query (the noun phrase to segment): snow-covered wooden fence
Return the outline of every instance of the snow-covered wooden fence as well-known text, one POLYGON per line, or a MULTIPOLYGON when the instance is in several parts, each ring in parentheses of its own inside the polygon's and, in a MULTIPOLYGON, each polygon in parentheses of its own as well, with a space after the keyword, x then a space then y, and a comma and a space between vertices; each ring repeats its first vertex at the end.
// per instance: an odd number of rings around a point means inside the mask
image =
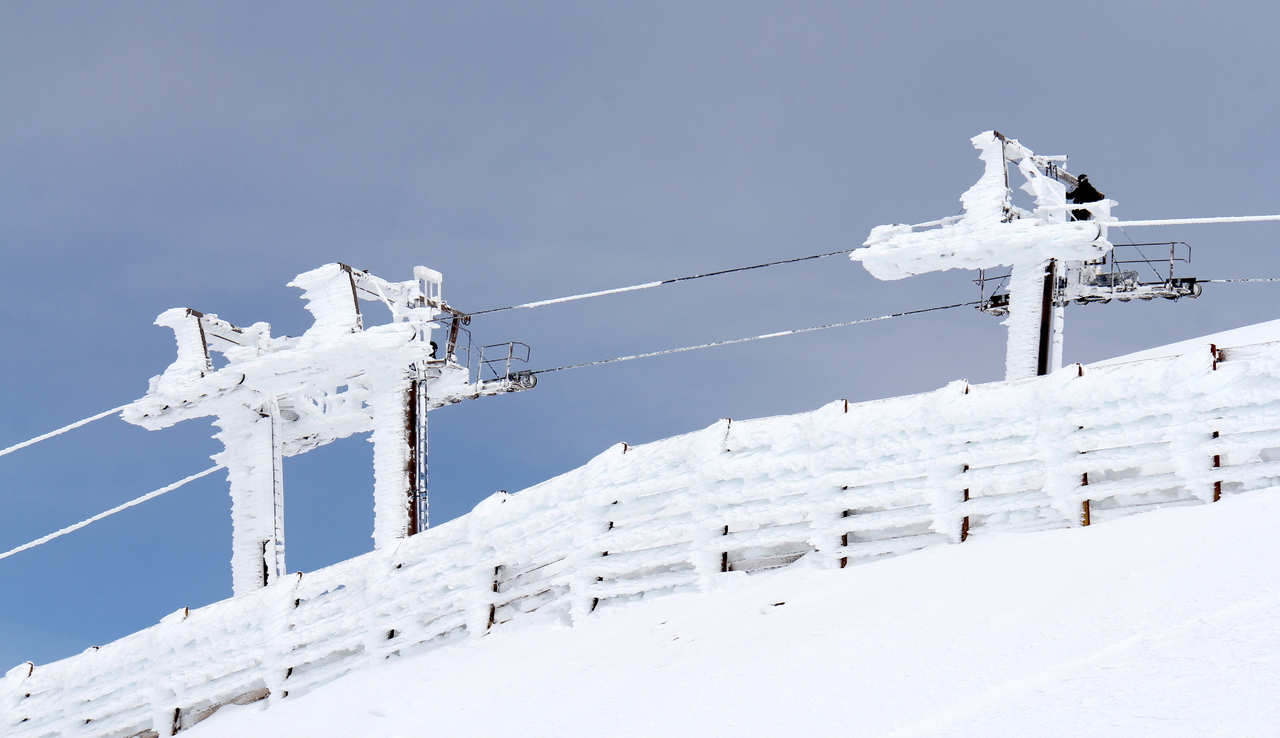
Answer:
POLYGON ((354 668, 520 624, 551 620, 574 622, 598 610, 668 593, 699 591, 713 579, 786 566, 804 555, 832 568, 992 534, 1089 524, 1156 506, 1208 503, 1223 495, 1280 484, 1280 342, 1223 349, 1207 346, 1182 356, 1103 366, 1072 366, 1042 378, 971 386, 959 381, 932 393, 854 404, 839 401, 809 413, 741 422, 722 421, 705 430, 632 448, 619 444, 578 469, 514 495, 496 494, 463 517, 391 546, 318 571, 293 575, 261 590, 164 618, 158 625, 97 649, 47 665, 10 669, 0 688, 0 725, 7 736, 167 736, 200 721, 224 704, 295 697, 354 668))

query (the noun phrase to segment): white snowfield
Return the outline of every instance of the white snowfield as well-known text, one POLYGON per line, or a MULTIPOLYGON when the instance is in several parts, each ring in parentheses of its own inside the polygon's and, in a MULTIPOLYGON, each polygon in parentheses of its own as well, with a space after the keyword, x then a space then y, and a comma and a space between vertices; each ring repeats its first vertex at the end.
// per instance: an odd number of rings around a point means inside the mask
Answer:
POLYGON ((547 623, 367 667, 298 699, 227 708, 189 731, 191 738, 364 738, 554 736, 779 738, 792 736, 1034 738, 1262 737, 1280 734, 1280 569, 1280 489, 1231 497, 1211 506, 1160 510, 1103 525, 977 540, 842 570, 799 563, 776 572, 726 577, 715 591, 674 596, 602 613, 569 628, 547 623))
POLYGON ((1246 344, 1209 336, 1163 357, 1064 369, 1043 378, 971 386, 961 380, 931 393, 858 404, 838 401, 810 413, 714 425, 705 430, 633 448, 620 444, 578 469, 514 495, 495 495, 462 518, 326 569, 290 576, 249 594, 169 616, 152 628, 52 665, 18 665, 0 683, 0 732, 7 736, 159 736, 202 725, 192 735, 788 735, 1090 735, 1262 734, 1276 733, 1276 523, 1280 466, 1280 329, 1280 320, 1248 331, 1246 344), (1081 526, 1166 507, 1181 507, 1088 529, 1081 526))

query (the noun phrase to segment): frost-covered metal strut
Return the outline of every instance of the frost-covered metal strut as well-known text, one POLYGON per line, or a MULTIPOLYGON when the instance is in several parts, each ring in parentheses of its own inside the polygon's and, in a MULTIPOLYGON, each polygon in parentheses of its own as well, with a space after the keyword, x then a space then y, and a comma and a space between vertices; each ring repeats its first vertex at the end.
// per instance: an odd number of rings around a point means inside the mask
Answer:
POLYGON ((1071 269, 1080 274, 1082 264, 1098 261, 1113 249, 1107 238, 1107 224, 1114 221, 1110 213, 1112 200, 1068 205, 1065 186, 1077 180, 1063 169, 1066 156, 1038 156, 1018 142, 991 130, 971 139, 986 167, 981 179, 961 196, 964 214, 917 225, 885 225, 873 229, 864 246, 850 255, 879 279, 891 280, 946 269, 986 269, 1002 266, 1012 266, 1009 289, 1006 379, 1018 379, 1047 373, 1061 365, 1061 333, 1063 300, 1055 292, 1071 269), (1026 181, 1021 187, 1034 198, 1035 208, 1029 211, 1013 205, 1008 165, 1015 165, 1026 181), (1088 210, 1092 219, 1081 221, 1069 220, 1071 210, 1088 210))
POLYGON ((1067 185, 1078 186, 1081 180, 1065 171, 1066 156, 1040 156, 996 131, 987 131, 971 139, 986 167, 980 180, 961 196, 964 214, 917 225, 887 225, 874 228, 862 247, 851 252, 850 258, 861 263, 876 277, 888 281, 939 270, 1011 268, 1008 275, 997 278, 1007 283, 1007 292, 987 296, 985 275, 976 280, 983 288, 980 310, 1007 317, 1006 379, 1011 380, 1046 374, 1061 366, 1063 310, 1066 304, 1164 298, 1173 300, 1200 295, 1199 279, 1173 276, 1174 264, 1190 262, 1190 248, 1183 242, 1125 245, 1138 251, 1138 259, 1117 258, 1107 237, 1109 228, 1162 225, 1180 225, 1280 221, 1280 215, 1242 216, 1121 221, 1111 216, 1112 200, 1067 204, 1067 185), (1035 200, 1031 210, 1014 206, 1009 171, 1011 164, 1025 177, 1021 188, 1035 200), (1140 246, 1168 249, 1168 257, 1147 258, 1140 246), (1157 280, 1142 282, 1138 271, 1127 267, 1151 268, 1157 280))
POLYGON ((213 458, 227 468, 232 500, 233 536, 233 589, 238 596, 271 583, 285 573, 281 460, 356 433, 372 431, 375 477, 373 538, 377 548, 427 528, 427 411, 465 399, 527 389, 534 385, 534 376, 509 370, 515 344, 504 345, 506 364, 478 355, 473 377, 471 347, 458 345, 467 316, 449 307, 441 297, 441 273, 420 266, 414 269, 415 280, 392 283, 342 264, 329 264, 298 276, 290 285, 301 288, 315 323, 300 337, 273 337, 266 322, 239 328, 213 315, 182 308, 165 311, 155 321, 175 331, 179 356, 162 374, 152 379, 147 394, 123 412, 126 420, 152 430, 193 418, 214 416, 224 450, 213 458), (392 315, 390 323, 366 327, 360 300, 383 302, 392 315), (446 329, 442 347, 431 339, 435 328, 446 329), (220 353, 226 364, 215 366, 211 351, 220 353), (493 376, 486 380, 480 373, 488 365, 493 376))

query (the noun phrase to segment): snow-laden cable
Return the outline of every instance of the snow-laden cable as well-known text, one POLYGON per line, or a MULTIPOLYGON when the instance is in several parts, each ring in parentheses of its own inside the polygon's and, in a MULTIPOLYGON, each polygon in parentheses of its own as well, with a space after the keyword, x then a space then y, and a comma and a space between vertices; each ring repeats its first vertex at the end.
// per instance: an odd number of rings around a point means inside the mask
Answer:
POLYGON ((647 289, 673 283, 755 269, 851 253, 855 249, 846 249, 838 251, 770 262, 766 263, 711 272, 599 291, 484 310, 470 313, 471 316, 514 309, 531 308, 607 295, 647 289))
POLYGON ((1255 282, 1280 282, 1280 278, 1238 278, 1236 279, 1197 279, 1197 283, 1232 283, 1255 282))
POLYGON ((221 469, 223 465, 218 465, 194 474, 167 486, 153 491, 82 521, 0 554, 0 559, 6 558, 77 530, 116 513, 174 490, 190 482, 201 478, 221 469))
POLYGON ((10 446, 0 451, 0 457, 26 447, 69 431, 121 411, 134 403, 128 403, 73 423, 23 442, 10 446))
POLYGON ((1109 227, 1142 226, 1180 225, 1230 223, 1272 221, 1280 221, 1280 215, 1264 215, 1260 216, 1236 216, 1218 217, 1148 220, 1102 222, 1102 224, 1109 227))
POLYGON ((832 328, 872 322, 911 315, 968 306, 977 305, 979 301, 967 302, 915 310, 813 327, 783 331, 686 347, 671 349, 590 362, 533 371, 529 374, 538 374, 583 367, 620 362, 630 360, 683 352, 712 347, 809 332, 832 328))

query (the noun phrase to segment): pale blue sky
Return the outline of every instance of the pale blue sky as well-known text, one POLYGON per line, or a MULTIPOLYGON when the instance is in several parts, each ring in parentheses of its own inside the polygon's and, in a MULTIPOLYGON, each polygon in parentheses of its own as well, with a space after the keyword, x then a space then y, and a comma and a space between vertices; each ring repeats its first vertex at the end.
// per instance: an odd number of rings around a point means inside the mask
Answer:
MULTIPOLYGON (((173 357, 171 333, 150 324, 162 310, 181 305, 297 335, 309 323, 289 279, 324 262, 341 261, 402 281, 418 263, 443 271, 448 301, 466 311, 855 246, 879 223, 924 221, 958 212, 958 196, 982 171, 968 137, 994 127, 1045 154, 1068 154, 1131 219, 1280 212, 1280 102, 1274 36, 1280 17, 1275 3, 1061 2, 733 2, 685 3, 6 3, 0 10, 0 244, 10 269, 0 304, 0 447, 137 397, 173 357)), ((432 486, 435 520, 457 516, 497 489, 517 490, 578 465, 616 441, 639 443, 707 426, 719 418, 799 412, 838 398, 859 400, 932 389, 958 378, 993 381, 1003 372, 1003 330, 995 319, 967 310, 550 375, 532 392, 468 403, 432 414, 432 486)), ((181 606, 198 606, 229 595, 229 501, 222 474, 0 564, 0 669, 22 660, 49 661, 145 627, 181 606)), ((477 318, 471 329, 485 343, 514 339, 531 343, 537 368, 972 299, 971 274, 954 272, 880 284, 851 261, 828 259, 575 304, 477 318)), ((0 549, 6 549, 206 467, 217 448, 205 423, 153 433, 111 419, 0 460, 0 549)), ((313 569, 368 549, 371 524, 369 445, 355 438, 286 463, 290 569, 313 569)), ((1072 307, 1067 314, 1066 359, 1085 361, 1279 316, 1274 287, 1208 287, 1198 302, 1072 307)), ((1132 231, 1135 240, 1189 240, 1197 277, 1280 276, 1276 224, 1132 231)))

